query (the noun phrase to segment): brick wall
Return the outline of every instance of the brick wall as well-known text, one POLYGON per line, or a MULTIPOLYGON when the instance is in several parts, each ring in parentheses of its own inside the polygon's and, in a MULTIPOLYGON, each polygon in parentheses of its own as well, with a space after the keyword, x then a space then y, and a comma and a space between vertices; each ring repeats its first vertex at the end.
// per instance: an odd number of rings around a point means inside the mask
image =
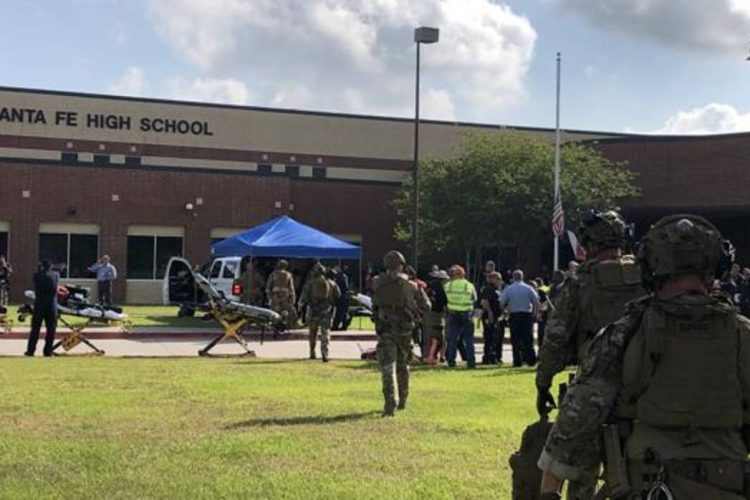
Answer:
MULTIPOLYGON (((394 220, 389 201, 395 191, 393 186, 365 186, 349 183, 304 181, 278 176, 253 176, 218 173, 197 173, 161 170, 135 170, 104 166, 90 167, 10 163, 1 163, 0 219, 10 222, 9 256, 16 272, 12 285, 12 300, 19 300, 23 289, 29 287, 38 257, 38 225, 43 222, 99 224, 100 229, 100 252, 108 253, 124 278, 127 267, 127 233, 129 225, 179 226, 185 228, 184 251, 190 262, 201 263, 208 257, 211 227, 250 227, 284 212, 327 231, 343 234, 360 234, 377 258, 393 244, 390 238, 394 220), (193 213, 184 209, 187 202, 195 204, 193 213), (24 190, 30 191, 30 198, 21 198, 24 190), (119 201, 112 201, 112 194, 119 195, 119 201), (203 205, 196 205, 197 198, 202 198, 203 205)), ((115 289, 116 299, 120 301, 125 297, 125 279, 119 279, 115 289)))

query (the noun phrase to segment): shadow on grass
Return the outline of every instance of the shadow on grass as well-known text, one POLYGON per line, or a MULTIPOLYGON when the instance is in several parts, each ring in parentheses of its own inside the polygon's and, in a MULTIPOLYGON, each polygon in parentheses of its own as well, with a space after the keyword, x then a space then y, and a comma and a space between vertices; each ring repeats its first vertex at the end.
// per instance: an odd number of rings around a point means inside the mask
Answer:
POLYGON ((355 421, 370 418, 380 414, 380 412, 374 410, 369 412, 352 413, 330 416, 319 415, 309 416, 287 417, 252 419, 245 421, 234 423, 224 428, 228 430, 233 430, 256 427, 279 426, 310 425, 310 424, 323 425, 355 421))
MULTIPOLYGON (((232 362, 232 364, 247 366, 258 365, 296 364, 301 364, 308 363, 312 365, 315 362, 306 358, 280 358, 276 359, 270 358, 258 358, 247 357, 243 358, 239 358, 232 362)), ((321 364, 320 360, 316 361, 321 364)))
POLYGON ((484 370, 481 373, 482 376, 489 377, 518 376, 520 376, 537 373, 535 367, 509 367, 507 368, 503 368, 484 370))

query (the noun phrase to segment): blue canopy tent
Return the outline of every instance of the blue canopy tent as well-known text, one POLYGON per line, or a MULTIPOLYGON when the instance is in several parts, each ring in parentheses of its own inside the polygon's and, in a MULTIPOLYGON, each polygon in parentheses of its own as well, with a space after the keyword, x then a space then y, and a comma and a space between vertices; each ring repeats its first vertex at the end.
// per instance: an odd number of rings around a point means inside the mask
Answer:
POLYGON ((303 224, 287 216, 281 216, 218 242, 212 246, 212 257, 238 256, 296 258, 338 259, 361 260, 361 248, 336 238, 314 228, 303 224))

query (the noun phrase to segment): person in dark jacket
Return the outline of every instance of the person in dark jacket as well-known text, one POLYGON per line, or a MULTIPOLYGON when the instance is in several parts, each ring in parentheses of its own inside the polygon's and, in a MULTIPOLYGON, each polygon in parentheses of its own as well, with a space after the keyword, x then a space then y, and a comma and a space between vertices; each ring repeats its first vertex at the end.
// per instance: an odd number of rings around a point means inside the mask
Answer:
POLYGON ((335 272, 334 280, 340 291, 340 295, 336 302, 332 330, 338 331, 347 330, 351 320, 348 312, 349 306, 349 294, 350 286, 349 279, 346 268, 343 268, 339 265, 335 265, 333 269, 335 272))
POLYGON ((57 322, 57 293, 59 281, 59 275, 56 271, 52 270, 50 261, 45 260, 40 263, 37 273, 33 277, 35 296, 30 334, 27 347, 26 356, 34 356, 43 321, 46 329, 45 345, 43 352, 45 356, 52 356, 57 322))

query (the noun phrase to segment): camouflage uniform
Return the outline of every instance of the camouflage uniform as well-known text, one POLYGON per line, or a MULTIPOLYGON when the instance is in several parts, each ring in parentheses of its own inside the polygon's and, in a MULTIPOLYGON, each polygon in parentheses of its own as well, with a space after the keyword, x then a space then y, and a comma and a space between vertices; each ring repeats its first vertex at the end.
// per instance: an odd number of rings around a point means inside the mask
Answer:
POLYGON ((377 356, 381 371, 384 400, 384 415, 391 416, 396 408, 396 400, 394 388, 394 368, 398 387, 398 409, 405 408, 409 387, 409 372, 408 365, 412 352, 412 332, 418 316, 430 308, 430 303, 425 293, 400 272, 405 261, 400 253, 393 251, 388 253, 384 259, 385 266, 388 271, 379 275, 374 282, 373 307, 378 337, 377 356))
MULTIPOLYGON (((668 298, 658 293, 629 304, 626 315, 599 332, 592 343, 564 400, 539 462, 540 468, 560 479, 579 480, 600 462, 599 437, 604 423, 618 423, 618 433, 624 440, 624 458, 631 491, 616 497, 635 499, 659 485, 660 479, 676 499, 741 499, 748 451, 743 435, 750 422, 750 321, 738 315, 728 303, 704 293, 688 292, 668 298)), ((658 277, 657 266, 672 266, 674 276, 713 272, 719 259, 718 252, 695 249, 689 245, 701 235, 690 228, 699 226, 715 240, 719 232, 705 220, 694 216, 677 216, 661 220, 650 232, 661 231, 653 237, 646 236, 639 259, 646 268, 645 276, 658 277), (649 245, 663 245, 671 251, 652 259, 649 245), (663 235, 669 231, 678 235, 671 242, 663 235)))
POLYGON ((565 368, 572 359, 582 359, 590 342, 601 328, 614 321, 622 315, 626 303, 646 294, 640 285, 640 270, 631 254, 615 260, 588 260, 578 269, 577 276, 568 278, 556 296, 554 304, 555 308, 550 314, 545 331, 545 339, 541 349, 536 376, 537 387, 550 387, 554 376, 565 368), (593 307, 586 307, 582 302, 582 289, 593 286, 591 282, 595 273, 595 268, 600 265, 608 265, 612 267, 620 267, 622 271, 616 279, 622 286, 620 292, 611 296, 610 317, 606 313, 597 318, 593 307))
POLYGON ((329 353, 329 334, 332 323, 335 305, 341 294, 339 287, 333 280, 327 278, 323 275, 324 270, 322 265, 316 264, 312 271, 310 279, 306 280, 300 299, 300 309, 307 305, 307 315, 306 320, 309 330, 310 359, 315 359, 315 350, 318 332, 320 333, 322 361, 327 362, 329 353), (327 297, 323 299, 315 297, 314 286, 316 286, 316 280, 322 280, 327 285, 326 292, 327 297))
POLYGON ((262 274, 252 265, 249 269, 245 269, 241 274, 240 279, 242 286, 242 301, 247 304, 260 307, 264 306, 264 295, 265 281, 262 274))
POLYGON ((297 325, 298 318, 295 306, 296 299, 292 273, 286 270, 287 262, 282 260, 277 264, 276 268, 269 277, 266 284, 266 293, 269 303, 269 308, 281 315, 287 327, 293 327, 297 325))
MULTIPOLYGON (((600 329, 622 316, 626 303, 645 294, 640 284, 641 272, 633 256, 627 255, 621 258, 607 259, 590 259, 578 268, 576 275, 567 278, 555 299, 555 308, 550 314, 546 327, 544 341, 540 350, 536 379, 539 395, 537 404, 540 414, 544 413, 545 397, 550 402, 549 390, 555 375, 574 359, 582 359, 591 341, 600 329)), ((600 245, 601 249, 618 248, 624 246, 625 223, 615 211, 602 214, 596 214, 589 223, 582 228, 582 240, 588 244, 600 245)), ((596 462, 580 481, 571 482, 568 489, 568 499, 585 499, 593 497, 599 466, 596 462)))

